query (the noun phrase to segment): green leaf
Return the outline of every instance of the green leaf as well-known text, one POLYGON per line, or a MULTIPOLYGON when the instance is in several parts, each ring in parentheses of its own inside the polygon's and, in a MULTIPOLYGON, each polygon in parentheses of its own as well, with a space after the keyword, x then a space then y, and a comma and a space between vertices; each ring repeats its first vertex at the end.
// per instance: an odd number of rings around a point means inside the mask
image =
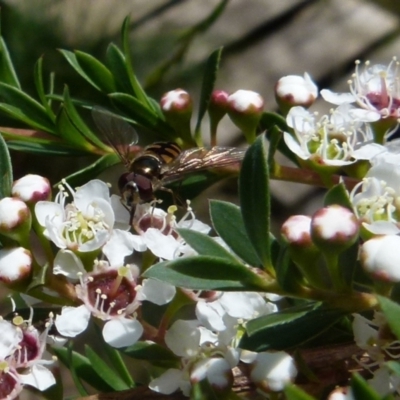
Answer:
POLYGON ((130 388, 114 371, 113 369, 109 367, 107 363, 89 346, 85 344, 85 353, 88 359, 91 363, 95 372, 99 375, 101 379, 114 389, 112 390, 119 391, 126 390, 130 388))
POLYGON ((209 236, 191 229, 184 229, 182 228, 177 231, 187 243, 197 252, 201 255, 217 257, 225 259, 230 262, 234 263, 237 262, 240 266, 241 264, 238 259, 209 236))
POLYGON ((70 351, 64 347, 52 347, 52 350, 61 362, 65 365, 71 370, 73 369, 79 377, 88 383, 94 388, 99 391, 105 393, 113 391, 113 388, 101 379, 101 378, 95 371, 88 358, 85 357, 77 352, 72 351, 70 359, 68 352, 70 351))
POLYGON ((165 347, 154 343, 142 342, 138 342, 133 345, 123 349, 119 350, 128 356, 133 358, 137 360, 143 360, 151 362, 152 365, 167 368, 174 368, 178 367, 180 362, 180 358, 175 355, 172 351, 165 347))
POLYGON ((209 103, 214 87, 217 76, 218 71, 222 53, 222 46, 211 54, 207 60, 202 83, 199 108, 195 131, 196 140, 200 134, 201 122, 207 110, 209 103))
POLYGON ((136 95, 132 88, 130 80, 126 66, 126 62, 124 54, 122 52, 115 44, 112 43, 108 46, 106 55, 107 59, 108 65, 112 74, 118 91, 133 95, 136 95))
POLYGON ((264 135, 260 135, 257 139, 249 148, 246 153, 243 161, 239 179, 239 191, 242 214, 245 227, 249 238, 256 252, 265 268, 271 268, 269 236, 270 218, 269 172, 267 162, 267 153, 264 135))
POLYGON ((82 77, 90 84, 98 90, 100 90, 100 88, 91 79, 80 65, 75 54, 72 52, 67 50, 61 49, 59 50, 64 57, 67 61, 75 70, 78 74, 82 77))
POLYGON ((47 114, 54 124, 56 117, 46 97, 45 92, 43 81, 43 72, 42 67, 43 61, 43 57, 40 57, 36 63, 35 65, 34 72, 34 80, 37 92, 40 100, 47 113, 47 114))
POLYGON ((116 349, 108 345, 104 347, 107 355, 111 362, 114 369, 125 383, 131 388, 135 387, 135 383, 125 363, 124 362, 120 352, 116 349))
POLYGON ((56 122, 56 127, 59 134, 62 139, 71 146, 83 151, 87 151, 87 153, 96 153, 96 149, 85 137, 80 130, 76 127, 66 109, 64 104, 60 109, 57 115, 56 122))
POLYGON ((390 361, 386 362, 385 366, 392 372, 397 376, 400 377, 400 363, 397 361, 390 361))
POLYGON ((121 162, 118 155, 114 154, 108 154, 103 156, 93 163, 87 167, 73 174, 72 174, 65 178, 69 184, 73 187, 79 186, 88 181, 94 177, 98 176, 101 172, 112 166, 121 162))
POLYGON ((308 394, 298 387, 292 384, 290 384, 284 389, 284 393, 286 397, 287 400, 316 400, 316 398, 312 396, 308 395, 308 394))
POLYGON ((276 273, 276 278, 281 288, 285 291, 289 293, 297 292, 296 291, 298 288, 298 283, 302 282, 303 278, 301 273, 297 267, 292 261, 287 247, 282 246, 279 251, 279 254, 275 263, 274 262, 274 266, 276 273))
POLYGON ((246 334, 240 342, 239 347, 257 352, 271 350, 283 350, 294 347, 315 337, 331 326, 344 315, 344 311, 324 307, 322 303, 314 303, 297 306, 251 320, 246 325, 246 334))
POLYGON ((110 93, 116 91, 116 89, 113 77, 109 69, 103 64, 98 60, 91 55, 87 53, 80 51, 75 51, 76 60, 79 65, 89 79, 88 82, 92 84, 96 89, 105 93, 110 93))
POLYGON ((120 107, 133 119, 140 125, 152 131, 158 132, 164 140, 176 140, 176 132, 162 119, 153 111, 145 106, 136 98, 130 95, 122 93, 113 93, 108 96, 120 107))
POLYGON ((5 42, 4 41, 3 37, 0 36, 0 81, 8 84, 16 88, 20 89, 21 87, 16 73, 9 53, 5 42))
POLYGON ((124 63, 127 73, 128 78, 131 86, 136 97, 140 102, 148 108, 153 110, 154 105, 148 98, 144 90, 140 84, 134 72, 131 58, 130 53, 129 30, 130 24, 130 20, 129 16, 124 19, 121 32, 123 52, 124 53, 125 63, 124 63))
POLYGON ((378 296, 378 298, 381 309, 385 316, 388 324, 391 330, 396 337, 400 340, 400 317, 399 319, 400 311, 400 305, 396 303, 388 298, 382 296, 378 296))
POLYGON ((13 174, 11 160, 7 146, 2 135, 0 133, 0 199, 11 196, 11 192, 13 181, 13 174))
POLYGON ((9 115, 26 123, 30 126, 37 129, 52 133, 55 131, 54 123, 48 115, 46 109, 38 102, 19 89, 4 83, 0 81, 0 95, 7 103, 1 103, 9 106, 9 112, 6 107, 1 107, 0 109, 5 111, 9 115), (19 110, 16 112, 12 113, 12 110, 19 110))
POLYGON ((336 204, 346 208, 353 212, 353 207, 348 194, 346 187, 344 183, 340 183, 329 189, 324 198, 324 206, 326 207, 327 206, 336 204))
POLYGON ((216 232, 233 251, 243 260, 250 265, 255 267, 260 265, 260 261, 250 241, 245 228, 241 212, 239 207, 231 203, 215 200, 210 200, 210 213, 213 226, 216 232))
POLYGON ((34 265, 32 276, 32 279, 27 289, 25 290, 28 292, 33 289, 39 286, 43 286, 45 284, 46 278, 46 274, 48 270, 49 264, 47 263, 43 266, 42 266, 38 264, 34 265))
POLYGON ((143 276, 149 278, 154 278, 169 283, 173 285, 190 289, 207 290, 213 290, 242 291, 246 290, 251 291, 263 290, 263 280, 250 269, 235 262, 231 262, 222 258, 206 256, 192 256, 159 263, 146 270, 143 276))
POLYGON ((109 147, 104 143, 90 130, 86 124, 82 119, 76 109, 71 98, 70 99, 69 91, 67 86, 65 86, 63 96, 64 107, 67 114, 70 120, 73 125, 80 133, 82 135, 92 142, 95 146, 104 151, 107 152, 109 151, 109 147))
POLYGON ((351 386, 352 394, 355 400, 382 400, 382 397, 374 390, 372 388, 367 381, 362 378, 359 374, 355 373, 352 377, 351 382, 351 386))
POLYGON ((25 152, 35 154, 42 155, 65 156, 87 156, 87 151, 78 150, 72 147, 66 146, 59 143, 53 141, 45 140, 28 141, 24 140, 12 141, 13 140, 7 141, 8 147, 13 150, 25 152))

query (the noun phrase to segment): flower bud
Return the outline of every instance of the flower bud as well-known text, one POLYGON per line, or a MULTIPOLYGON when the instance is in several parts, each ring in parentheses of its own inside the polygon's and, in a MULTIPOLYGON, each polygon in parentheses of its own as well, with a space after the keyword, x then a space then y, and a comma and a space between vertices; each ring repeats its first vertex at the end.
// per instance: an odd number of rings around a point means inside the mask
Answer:
POLYGON ((300 270, 302 274, 312 286, 319 287, 323 287, 323 286, 320 268, 317 267, 317 263, 320 256, 320 250, 316 247, 311 238, 311 217, 302 215, 295 215, 287 219, 282 226, 281 231, 283 239, 288 245, 289 254, 292 260, 300 270))
POLYGON ((400 254, 399 250, 400 246, 400 237, 396 235, 385 235, 383 236, 378 236, 367 241, 362 245, 360 255, 360 261, 363 268, 375 279, 387 282, 400 282, 400 254))
POLYGON ((311 235, 314 242, 319 249, 326 253, 339 253, 350 247, 357 240, 359 232, 359 224, 355 215, 348 209, 339 205, 332 205, 319 210, 313 215, 311 223, 311 235))
POLYGON ((31 214, 26 204, 22 201, 16 198, 7 197, 0 200, 0 233, 15 240, 19 241, 23 238, 28 236, 31 226, 31 214))
POLYGON ((49 181, 45 178, 41 176, 32 174, 29 174, 13 182, 12 193, 13 197, 17 197, 26 203, 30 205, 35 204, 39 201, 43 201, 50 200, 51 196, 51 187, 49 181))
POLYGON ((162 97, 160 102, 163 113, 167 121, 175 130, 179 134, 187 140, 190 136, 190 121, 193 107, 191 98, 189 93, 181 89, 175 89, 164 94, 162 97))
POLYGON ((214 90, 210 98, 208 106, 208 112, 210 120, 211 144, 211 146, 215 146, 217 144, 216 142, 217 128, 220 121, 225 115, 227 113, 228 105, 228 97, 229 97, 228 93, 222 90, 214 90))
POLYGON ((275 98, 283 114, 286 115, 291 107, 296 106, 302 106, 306 108, 310 107, 314 102, 318 96, 318 88, 307 73, 305 73, 304 77, 295 75, 291 75, 280 78, 276 84, 275 89, 275 98))
POLYGON ((255 140, 257 126, 262 114, 264 105, 264 101, 260 94, 247 90, 239 90, 228 97, 228 114, 232 121, 238 128, 242 130, 248 142, 251 143, 255 140))
POLYGON ((9 249, 4 248, 0 250, 0 280, 6 284, 10 284, 18 282, 29 276, 31 271, 32 263, 32 256, 29 250, 22 247, 17 247, 9 249))

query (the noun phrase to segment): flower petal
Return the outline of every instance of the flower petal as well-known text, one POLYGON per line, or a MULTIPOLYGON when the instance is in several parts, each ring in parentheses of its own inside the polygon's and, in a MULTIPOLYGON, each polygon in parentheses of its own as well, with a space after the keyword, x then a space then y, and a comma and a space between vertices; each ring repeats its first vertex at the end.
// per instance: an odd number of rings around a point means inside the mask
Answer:
POLYGON ((26 374, 20 374, 19 376, 21 380, 24 384, 32 386, 41 391, 45 390, 56 383, 56 381, 51 371, 42 365, 38 364, 34 364, 30 369, 30 373, 26 374))
POLYGON ((75 280, 79 279, 79 273, 84 273, 86 272, 84 268, 83 264, 79 257, 73 252, 70 250, 61 249, 57 254, 54 260, 53 274, 58 274, 63 275, 70 279, 75 280))
POLYGON ((78 307, 63 307, 61 315, 56 315, 55 325, 59 333, 64 336, 69 337, 75 337, 86 329, 89 321, 90 316, 90 312, 85 305, 82 305, 78 307))
POLYGON ((140 293, 141 297, 140 300, 146 300, 158 305, 162 305, 167 303, 171 301, 175 295, 177 289, 173 285, 154 279, 144 279, 142 283, 142 289, 140 293))
POLYGON ((178 369, 168 369, 167 371, 157 378, 152 380, 149 384, 149 388, 155 392, 162 393, 168 395, 174 392, 180 387, 180 383, 183 378, 183 372, 178 369))
POLYGON ((117 348, 129 346, 137 342, 143 333, 143 328, 140 322, 135 319, 118 318, 107 321, 103 329, 103 337, 106 342, 110 345, 117 348))

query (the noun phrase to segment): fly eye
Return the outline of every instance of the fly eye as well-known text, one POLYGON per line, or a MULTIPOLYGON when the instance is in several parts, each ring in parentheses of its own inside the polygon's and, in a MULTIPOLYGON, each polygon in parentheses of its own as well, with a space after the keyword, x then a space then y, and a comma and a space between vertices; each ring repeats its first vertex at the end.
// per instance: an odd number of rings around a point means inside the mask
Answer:
POLYGON ((122 192, 123 192, 126 187, 127 187, 128 183, 132 182, 134 179, 134 174, 131 172, 127 172, 123 174, 122 174, 119 179, 118 182, 118 187, 121 193, 122 192))

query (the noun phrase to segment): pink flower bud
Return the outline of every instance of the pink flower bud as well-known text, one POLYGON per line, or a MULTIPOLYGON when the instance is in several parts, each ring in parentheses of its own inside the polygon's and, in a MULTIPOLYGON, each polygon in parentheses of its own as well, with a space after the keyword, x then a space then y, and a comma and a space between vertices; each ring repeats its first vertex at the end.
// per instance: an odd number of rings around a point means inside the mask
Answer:
POLYGON ((30 228, 31 224, 31 214, 26 204, 22 201, 16 198, 7 197, 0 200, 0 232, 6 235, 14 238, 18 241, 18 238, 14 236, 23 233, 21 232, 29 233, 30 228))
POLYGON ((193 143, 191 132, 190 122, 193 108, 191 97, 187 92, 181 89, 175 89, 164 94, 161 100, 161 108, 166 120, 169 124, 176 132, 179 137, 188 143, 193 143))
POLYGON ((240 129, 241 129, 245 136, 248 143, 252 143, 255 139, 257 126, 261 117, 264 105, 264 100, 258 93, 246 90, 239 90, 228 97, 228 114, 233 123, 240 129))
POLYGON ((210 117, 215 119, 219 121, 227 112, 228 106, 228 100, 229 94, 226 92, 222 90, 214 90, 211 96, 210 101, 208 106, 208 110, 210 117))
POLYGON ((168 114, 173 113, 175 114, 180 113, 190 113, 191 115, 192 109, 192 101, 189 93, 181 89, 175 89, 164 94, 161 99, 161 108, 163 112, 168 114))
POLYGON ((16 247, 18 248, 4 249, 0 249, 0 281, 1 281, 7 284, 11 284, 20 281, 29 275, 31 271, 32 263, 32 257, 30 251, 22 247, 16 247))
POLYGON ((41 176, 32 174, 29 174, 17 180, 13 183, 12 192, 13 197, 16 197, 29 204, 34 204, 40 201, 50 200, 51 196, 51 187, 49 181, 45 178, 41 176))
POLYGON ((374 278, 382 281, 391 282, 400 282, 400 254, 399 250, 400 246, 400 237, 396 235, 385 235, 383 236, 378 236, 367 241, 361 246, 360 259, 362 267, 374 278))
POLYGON ((289 245, 304 248, 306 248, 314 245, 313 244, 310 233, 311 223, 311 217, 302 215, 295 215, 287 219, 282 226, 281 231, 282 236, 289 245))
POLYGON ((311 234, 314 242, 323 252, 340 252, 351 246, 357 240, 359 232, 359 224, 355 215, 348 209, 338 205, 332 205, 319 210, 313 215, 311 225, 311 234))
POLYGON ((275 96, 278 104, 284 112, 286 114, 292 106, 302 106, 307 108, 312 105, 318 96, 318 88, 307 73, 305 73, 304 77, 295 75, 291 75, 280 78, 275 87, 275 96))
POLYGON ((247 90, 239 90, 231 94, 228 98, 228 112, 233 113, 244 115, 258 115, 262 112, 264 105, 264 101, 260 94, 256 92, 247 90))

